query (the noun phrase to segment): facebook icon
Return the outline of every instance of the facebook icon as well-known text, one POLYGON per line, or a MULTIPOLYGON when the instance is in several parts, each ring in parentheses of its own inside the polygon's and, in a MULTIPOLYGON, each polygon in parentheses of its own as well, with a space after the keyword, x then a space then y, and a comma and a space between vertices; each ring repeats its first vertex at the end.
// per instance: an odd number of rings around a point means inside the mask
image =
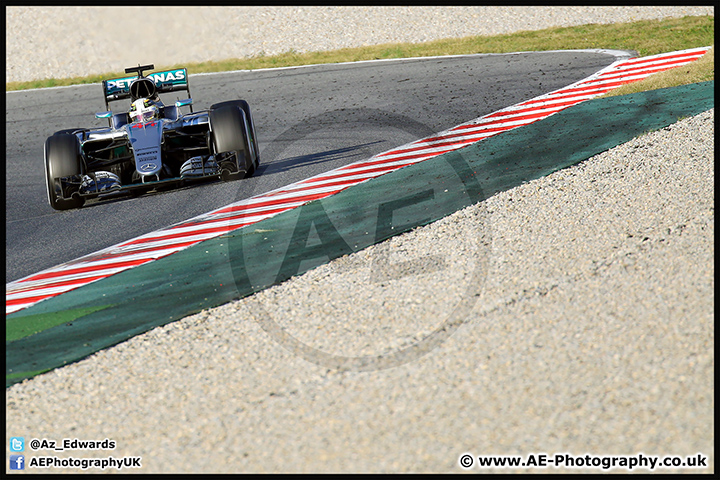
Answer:
POLYGON ((10 469, 13 470, 24 470, 24 455, 10 455, 10 469))

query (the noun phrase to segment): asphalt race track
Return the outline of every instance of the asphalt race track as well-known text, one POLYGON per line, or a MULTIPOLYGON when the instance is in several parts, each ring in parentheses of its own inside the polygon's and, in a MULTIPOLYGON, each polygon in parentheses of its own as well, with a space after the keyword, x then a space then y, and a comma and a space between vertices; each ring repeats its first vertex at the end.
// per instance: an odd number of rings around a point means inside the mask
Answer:
MULTIPOLYGON (((248 101, 253 112, 261 153, 261 166, 253 178, 229 183, 215 182, 133 198, 88 202, 83 209, 56 213, 47 203, 44 181, 43 146, 46 137, 64 128, 103 126, 105 120, 96 120, 93 113, 104 110, 100 85, 93 85, 6 93, 6 281, 12 281, 81 256, 220 207, 365 158, 491 112, 578 81, 615 61, 611 54, 591 52, 548 52, 499 55, 482 55, 344 64, 192 76, 189 81, 196 111, 218 102, 241 98, 248 101)), ((110 108, 127 108, 120 101, 110 108)))

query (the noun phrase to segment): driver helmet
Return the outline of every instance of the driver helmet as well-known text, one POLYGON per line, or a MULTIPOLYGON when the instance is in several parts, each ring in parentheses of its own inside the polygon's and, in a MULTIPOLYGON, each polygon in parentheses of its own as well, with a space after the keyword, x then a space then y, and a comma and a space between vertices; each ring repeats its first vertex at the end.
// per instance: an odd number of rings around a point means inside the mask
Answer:
POLYGON ((158 118, 158 106, 151 100, 146 98, 144 99, 138 99, 132 103, 129 114, 133 122, 139 121, 142 122, 147 122, 158 118))

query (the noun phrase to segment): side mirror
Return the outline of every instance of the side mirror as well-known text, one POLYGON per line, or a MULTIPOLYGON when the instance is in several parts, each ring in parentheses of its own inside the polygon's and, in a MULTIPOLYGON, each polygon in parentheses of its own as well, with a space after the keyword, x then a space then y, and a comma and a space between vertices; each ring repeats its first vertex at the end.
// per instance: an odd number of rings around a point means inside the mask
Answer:
POLYGON ((108 111, 104 112, 100 112, 95 114, 95 117, 99 119, 100 118, 109 118, 112 116, 112 112, 111 111, 108 111))
POLYGON ((193 104, 193 102, 191 98, 187 98, 189 99, 180 100, 176 101, 175 104, 176 107, 181 107, 191 105, 193 104))

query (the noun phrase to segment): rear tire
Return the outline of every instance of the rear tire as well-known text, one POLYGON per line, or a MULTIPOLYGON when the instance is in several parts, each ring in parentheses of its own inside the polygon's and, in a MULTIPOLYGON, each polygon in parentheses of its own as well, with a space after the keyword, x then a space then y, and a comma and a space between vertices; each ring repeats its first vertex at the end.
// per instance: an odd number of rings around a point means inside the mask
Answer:
POLYGON ((257 139, 254 122, 248 102, 244 100, 234 100, 232 101, 228 101, 215 104, 211 106, 211 110, 218 109, 227 106, 235 106, 243 110, 248 127, 248 131, 250 138, 248 142, 251 148, 251 155, 254 160, 251 168, 248 172, 247 176, 251 176, 259 165, 259 148, 257 143, 257 139))
POLYGON ((59 178, 76 176, 81 174, 81 163, 79 143, 74 135, 65 133, 50 136, 45 143, 45 168, 48 199, 50 206, 56 210, 65 210, 83 207, 85 200, 67 187, 63 187, 63 183, 59 178))
POLYGON ((248 138, 249 134, 244 111, 234 105, 227 105, 210 111, 209 116, 210 127, 212 134, 212 139, 215 154, 231 151, 238 151, 238 172, 227 172, 223 174, 223 179, 228 181, 250 176, 254 164, 248 138))

